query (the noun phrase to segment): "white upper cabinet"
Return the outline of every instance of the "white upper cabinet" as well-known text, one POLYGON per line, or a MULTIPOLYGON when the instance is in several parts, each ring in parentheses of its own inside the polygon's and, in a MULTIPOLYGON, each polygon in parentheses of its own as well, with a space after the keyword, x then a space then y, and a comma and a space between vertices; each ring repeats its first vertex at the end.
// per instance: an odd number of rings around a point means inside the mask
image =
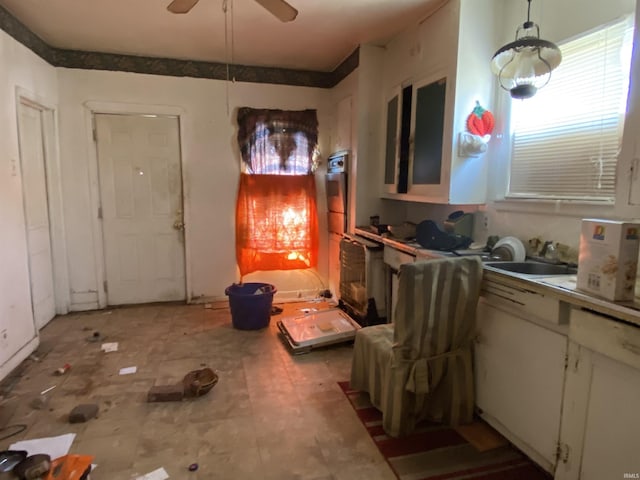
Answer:
POLYGON ((383 138, 380 147, 380 159, 383 197, 411 201, 454 204, 483 204, 486 199, 488 168, 488 153, 471 157, 458 154, 458 136, 466 131, 466 120, 478 101, 489 110, 494 82, 489 66, 495 45, 494 34, 495 0, 452 0, 414 28, 406 30, 387 46, 384 69, 385 96, 383 138))

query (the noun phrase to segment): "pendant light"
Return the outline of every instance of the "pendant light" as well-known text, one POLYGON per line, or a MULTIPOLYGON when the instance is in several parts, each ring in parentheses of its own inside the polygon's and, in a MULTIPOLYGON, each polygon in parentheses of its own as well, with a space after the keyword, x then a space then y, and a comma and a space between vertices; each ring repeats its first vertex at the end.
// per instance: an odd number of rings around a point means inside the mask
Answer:
POLYGON ((528 4, 527 13, 527 21, 517 28, 515 41, 509 43, 500 48, 494 55, 491 62, 491 68, 493 73, 498 76, 499 83, 502 88, 509 91, 512 97, 518 99, 525 99, 534 96, 538 89, 546 85, 549 81, 552 71, 560 64, 562 56, 560 50, 554 43, 539 38, 539 26, 535 23, 530 21, 531 0, 527 0, 528 4))

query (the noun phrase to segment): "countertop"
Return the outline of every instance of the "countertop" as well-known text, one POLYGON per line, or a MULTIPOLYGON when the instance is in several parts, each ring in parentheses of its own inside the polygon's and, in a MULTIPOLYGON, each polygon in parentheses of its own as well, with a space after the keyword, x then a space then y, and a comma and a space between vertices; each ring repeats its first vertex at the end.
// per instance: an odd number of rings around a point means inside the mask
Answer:
MULTIPOLYGON (((484 265, 484 278, 515 287, 546 295, 552 295, 567 303, 587 309, 640 327, 640 301, 622 302, 614 302, 581 292, 576 289, 576 275, 540 276, 526 276, 496 269, 488 265, 484 265)), ((353 231, 357 235, 415 256, 419 258, 440 258, 454 255, 454 253, 425 249, 416 243, 409 243, 379 235, 368 230, 357 228, 353 231)), ((462 255, 480 254, 478 251, 469 250, 456 252, 462 255)))

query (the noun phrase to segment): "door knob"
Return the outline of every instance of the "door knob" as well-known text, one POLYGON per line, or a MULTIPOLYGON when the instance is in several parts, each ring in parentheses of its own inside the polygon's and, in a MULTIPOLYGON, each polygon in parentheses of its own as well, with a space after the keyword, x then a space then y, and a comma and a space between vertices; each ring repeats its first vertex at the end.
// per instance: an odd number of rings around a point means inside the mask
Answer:
POLYGON ((176 220, 173 225, 173 228, 177 230, 184 230, 184 224, 182 221, 178 220, 176 220))

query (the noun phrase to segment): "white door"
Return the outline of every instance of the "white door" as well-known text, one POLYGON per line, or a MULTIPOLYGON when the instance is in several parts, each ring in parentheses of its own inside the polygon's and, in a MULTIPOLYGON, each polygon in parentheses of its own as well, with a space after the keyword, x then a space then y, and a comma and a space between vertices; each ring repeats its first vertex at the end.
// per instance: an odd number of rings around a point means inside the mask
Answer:
POLYGON ((20 102, 18 108, 18 124, 24 207, 26 224, 32 307, 36 328, 40 329, 48 323, 55 315, 55 301, 48 204, 47 181, 45 162, 44 134, 41 110, 20 102))
POLYGON ((103 230, 107 304, 112 305, 165 301, 185 300, 186 293, 184 263, 184 245, 182 205, 182 185, 179 134, 179 122, 178 117, 98 114, 95 116, 103 230))

